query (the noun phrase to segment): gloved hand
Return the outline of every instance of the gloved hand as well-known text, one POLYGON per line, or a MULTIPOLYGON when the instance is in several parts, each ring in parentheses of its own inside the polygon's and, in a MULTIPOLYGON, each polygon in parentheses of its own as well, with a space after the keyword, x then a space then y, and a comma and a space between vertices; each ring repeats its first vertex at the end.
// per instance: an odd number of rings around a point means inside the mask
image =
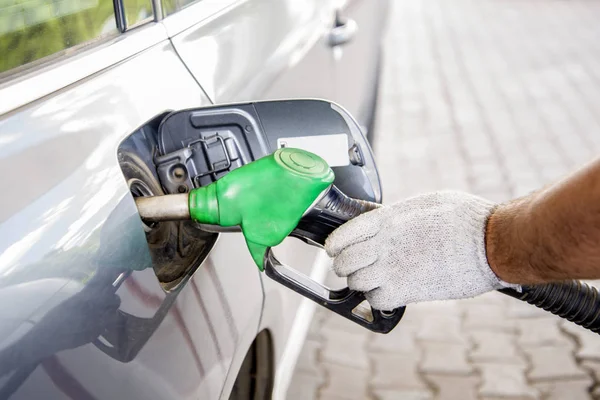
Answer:
POLYGON ((484 199, 461 192, 437 192, 417 196, 364 214, 346 223, 334 231, 327 240, 325 247, 329 256, 334 257, 333 268, 339 277, 348 277, 348 288, 366 293, 366 298, 374 309, 389 310, 415 302, 472 297, 505 286, 513 286, 500 281, 493 272, 487 262, 485 244, 485 229, 487 220, 495 205, 484 199))

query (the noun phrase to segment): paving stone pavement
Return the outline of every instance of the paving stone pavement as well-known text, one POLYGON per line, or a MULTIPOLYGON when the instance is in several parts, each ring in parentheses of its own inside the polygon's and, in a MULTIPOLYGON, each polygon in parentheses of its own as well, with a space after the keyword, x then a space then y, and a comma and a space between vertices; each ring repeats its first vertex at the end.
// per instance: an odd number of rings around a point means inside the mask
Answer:
MULTIPOLYGON (((398 0, 392 2, 388 23, 374 147, 383 183, 384 201, 390 203, 421 192, 442 189, 465 190, 500 202, 529 192, 556 179, 600 153, 600 2, 583 0, 398 0)), ((404 319, 393 332, 385 336, 371 333, 323 310, 318 309, 288 394, 288 399, 462 399, 600 399, 600 338, 531 306, 493 292, 474 299, 410 305, 404 319)))

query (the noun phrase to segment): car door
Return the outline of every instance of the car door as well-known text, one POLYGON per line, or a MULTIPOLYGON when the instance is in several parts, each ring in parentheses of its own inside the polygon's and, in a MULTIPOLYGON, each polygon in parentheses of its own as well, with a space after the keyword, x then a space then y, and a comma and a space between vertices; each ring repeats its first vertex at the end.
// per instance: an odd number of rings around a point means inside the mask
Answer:
MULTIPOLYGON (((0 31, 0 46, 3 56, 0 65, 0 185, 3 191, 0 202, 0 298, 4 306, 0 312, 0 398, 32 399, 95 398, 154 399, 219 398, 229 374, 234 374, 257 333, 264 298, 257 268, 223 268, 253 262, 248 254, 209 254, 216 238, 209 235, 191 238, 183 226, 141 224, 132 195, 147 195, 160 189, 144 159, 153 156, 151 141, 162 115, 172 110, 211 104, 172 46, 162 24, 154 22, 151 3, 101 0, 49 11, 53 2, 17 5, 18 11, 0 31)), ((219 244, 229 249, 246 247, 240 236, 223 237, 219 244)))
MULTIPOLYGON (((334 95, 334 78, 332 50, 327 41, 327 36, 332 26, 335 14, 334 2, 326 0, 275 0, 217 1, 226 8, 208 12, 211 16, 199 22, 194 16, 213 8, 213 2, 204 0, 166 18, 163 22, 177 52, 210 99, 217 104, 251 100, 293 98, 316 98, 331 99, 334 95)), ((261 329, 269 329, 273 334, 277 371, 275 392, 282 396, 292 371, 310 320, 310 313, 298 312, 303 297, 264 277, 265 307, 261 321, 261 329)), ((327 267, 323 257, 318 257, 319 251, 295 239, 287 239, 274 250, 279 258, 300 271, 322 281, 327 267)), ((231 250, 218 243, 213 253, 223 255, 224 261, 231 250)), ((225 261, 219 268, 232 268, 233 261, 225 261)), ((253 268, 252 263, 239 267, 253 268)))

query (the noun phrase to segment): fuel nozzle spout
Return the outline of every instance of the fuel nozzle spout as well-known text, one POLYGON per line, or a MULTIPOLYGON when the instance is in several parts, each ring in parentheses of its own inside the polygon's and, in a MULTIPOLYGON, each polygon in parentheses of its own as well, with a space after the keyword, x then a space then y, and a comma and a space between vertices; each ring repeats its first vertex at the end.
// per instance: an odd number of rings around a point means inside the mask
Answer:
POLYGON ((189 197, 188 193, 183 194, 177 194, 161 196, 147 197, 139 197, 135 198, 136 206, 141 217, 145 220, 155 222, 181 220, 190 220, 189 197))

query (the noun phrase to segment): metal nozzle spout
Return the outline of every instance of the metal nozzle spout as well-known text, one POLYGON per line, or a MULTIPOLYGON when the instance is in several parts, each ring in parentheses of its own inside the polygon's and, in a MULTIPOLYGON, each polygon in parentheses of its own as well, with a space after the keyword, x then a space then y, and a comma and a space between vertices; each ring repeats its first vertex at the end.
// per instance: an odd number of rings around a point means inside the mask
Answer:
POLYGON ((189 220, 190 218, 189 204, 188 200, 189 196, 187 193, 149 197, 141 197, 135 198, 136 205, 141 218, 146 221, 154 222, 180 220, 189 220))

